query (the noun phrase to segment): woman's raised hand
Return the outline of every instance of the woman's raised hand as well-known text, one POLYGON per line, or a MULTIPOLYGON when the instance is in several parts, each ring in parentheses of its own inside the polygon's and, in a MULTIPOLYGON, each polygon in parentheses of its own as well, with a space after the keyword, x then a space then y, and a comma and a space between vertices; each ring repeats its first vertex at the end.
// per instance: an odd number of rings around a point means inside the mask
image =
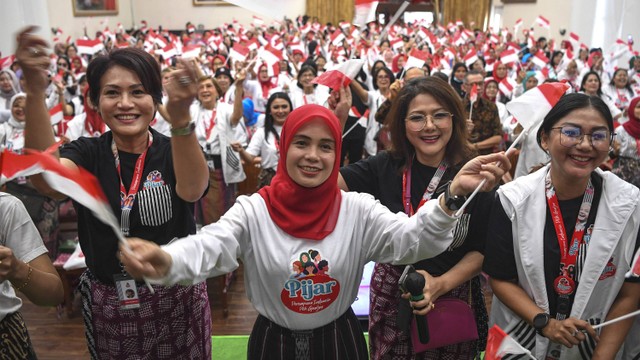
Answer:
POLYGON ((478 185, 483 181, 485 181, 480 191, 489 191, 495 187, 503 176, 511 167, 510 163, 504 152, 500 152, 477 157, 468 161, 458 173, 451 184, 450 190, 453 195, 468 195, 473 192, 478 185))
POLYGON ((189 109, 195 98, 197 93, 198 85, 197 72, 193 63, 180 59, 179 65, 177 70, 172 71, 163 84, 168 96, 168 101, 166 105, 166 109, 169 115, 169 121, 173 127, 184 127, 191 121, 190 116, 189 109))
POLYGON ((20 65, 26 81, 26 92, 31 93, 38 92, 43 94, 49 83, 49 68, 51 64, 48 52, 49 46, 47 42, 42 38, 32 33, 38 28, 34 26, 30 26, 19 32, 16 39, 17 47, 15 54, 16 58, 20 65))

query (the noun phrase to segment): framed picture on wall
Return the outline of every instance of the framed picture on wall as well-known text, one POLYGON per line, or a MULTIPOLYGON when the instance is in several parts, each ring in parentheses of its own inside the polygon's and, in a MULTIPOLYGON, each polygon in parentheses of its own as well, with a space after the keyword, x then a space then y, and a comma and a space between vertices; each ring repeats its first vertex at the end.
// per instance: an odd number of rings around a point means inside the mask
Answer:
POLYGON ((196 6, 218 6, 233 5, 223 0, 222 0, 193 0, 193 5, 196 6))
POLYGON ((71 0, 73 5, 73 12, 75 17, 84 16, 116 15, 118 15, 118 0, 71 0))

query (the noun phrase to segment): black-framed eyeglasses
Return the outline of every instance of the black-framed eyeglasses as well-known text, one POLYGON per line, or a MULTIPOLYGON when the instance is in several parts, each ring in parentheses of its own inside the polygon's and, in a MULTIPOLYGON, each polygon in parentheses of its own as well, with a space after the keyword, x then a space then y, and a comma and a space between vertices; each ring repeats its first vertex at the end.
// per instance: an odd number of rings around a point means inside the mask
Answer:
POLYGON ((585 136, 589 136, 591 146, 598 151, 608 152, 615 134, 606 129, 599 129, 595 130, 591 133, 583 133, 582 129, 579 127, 571 125, 565 125, 563 126, 550 128, 553 130, 560 130, 560 144, 566 147, 574 147, 581 143, 585 136))
POLYGON ((433 114, 426 114, 416 113, 408 115, 405 119, 406 127, 411 131, 417 132, 423 130, 427 123, 427 119, 431 119, 431 121, 435 126, 440 128, 448 125, 453 116, 450 112, 440 111, 433 114))

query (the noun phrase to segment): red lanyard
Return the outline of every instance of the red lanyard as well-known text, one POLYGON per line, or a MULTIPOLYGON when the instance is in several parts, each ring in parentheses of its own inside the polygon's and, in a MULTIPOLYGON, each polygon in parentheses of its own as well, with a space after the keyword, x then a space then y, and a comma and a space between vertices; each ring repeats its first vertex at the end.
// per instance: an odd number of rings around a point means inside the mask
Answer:
POLYGON ((561 257, 561 273, 556 279, 554 283, 554 287, 557 294, 563 296, 570 296, 575 290, 575 281, 576 265, 580 247, 584 242, 583 236, 585 232, 586 225, 594 195, 594 188, 590 179, 583 197, 575 227, 572 236, 571 243, 569 243, 567 237, 556 193, 551 182, 550 173, 547 173, 545 181, 546 195, 549 208, 559 244, 561 257))
POLYGON ((446 162, 443 160, 438 167, 438 168, 429 183, 416 210, 414 211, 411 201, 411 166, 404 170, 403 175, 403 202, 405 213, 410 216, 411 216, 423 205, 430 200, 436 189, 442 177, 448 166, 446 162))
POLYGON ((129 190, 127 191, 123 183, 122 178, 120 162, 118 151, 114 140, 112 138, 112 142, 111 146, 115 162, 116 169, 119 177, 120 183, 121 211, 122 209, 121 220, 121 229, 124 235, 129 235, 129 216, 130 212, 133 207, 135 199, 142 177, 146 155, 148 150, 152 144, 153 140, 153 135, 149 132, 149 137, 147 149, 141 154, 139 156, 136 162, 129 190))
POLYGON ((217 111, 216 107, 212 110, 212 114, 209 123, 206 127, 205 132, 205 136, 206 136, 205 140, 208 141, 211 133, 213 129, 215 126, 215 119, 217 111))

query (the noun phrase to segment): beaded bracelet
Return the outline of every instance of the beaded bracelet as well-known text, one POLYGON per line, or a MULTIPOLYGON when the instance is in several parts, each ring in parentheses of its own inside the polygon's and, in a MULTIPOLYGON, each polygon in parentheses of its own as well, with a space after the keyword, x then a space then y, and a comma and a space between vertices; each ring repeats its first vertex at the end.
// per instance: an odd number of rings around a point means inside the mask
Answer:
POLYGON ((26 265, 30 268, 29 269, 26 281, 20 286, 15 288, 16 291, 19 291, 28 285, 29 281, 30 281, 33 269, 29 264, 26 265))

